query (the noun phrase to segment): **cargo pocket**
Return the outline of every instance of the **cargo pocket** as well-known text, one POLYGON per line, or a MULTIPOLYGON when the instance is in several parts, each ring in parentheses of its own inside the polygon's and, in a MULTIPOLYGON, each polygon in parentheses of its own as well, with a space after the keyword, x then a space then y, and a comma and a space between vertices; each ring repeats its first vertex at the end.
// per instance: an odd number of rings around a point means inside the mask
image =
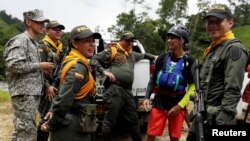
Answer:
POLYGON ((82 131, 85 133, 90 133, 95 132, 98 125, 97 123, 96 116, 96 104, 87 104, 83 106, 80 109, 80 124, 82 128, 82 131))

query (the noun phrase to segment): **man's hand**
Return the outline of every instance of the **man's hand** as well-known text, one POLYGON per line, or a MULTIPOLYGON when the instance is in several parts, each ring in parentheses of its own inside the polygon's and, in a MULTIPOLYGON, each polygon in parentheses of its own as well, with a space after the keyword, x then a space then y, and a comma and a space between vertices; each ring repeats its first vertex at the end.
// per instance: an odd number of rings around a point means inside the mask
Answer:
POLYGON ((109 77, 110 81, 113 82, 116 80, 116 79, 113 73, 106 71, 104 71, 103 74, 108 77, 109 77))
POLYGON ((181 108, 178 104, 176 105, 169 110, 167 116, 175 116, 180 112, 181 108))
POLYGON ((149 99, 145 99, 143 102, 143 106, 146 111, 148 111, 152 108, 151 103, 149 99))
POLYGON ((45 93, 46 91, 46 99, 49 99, 47 100, 52 101, 57 91, 57 89, 55 87, 51 86, 50 86, 46 89, 45 93))
POLYGON ((44 121, 47 121, 45 122, 41 125, 41 131, 46 132, 48 132, 49 131, 47 127, 47 124, 50 119, 51 119, 53 114, 51 113, 53 112, 48 112, 44 118, 44 121))
POLYGON ((54 64, 51 62, 41 62, 40 65, 40 69, 43 73, 48 74, 52 74, 54 68, 54 64))

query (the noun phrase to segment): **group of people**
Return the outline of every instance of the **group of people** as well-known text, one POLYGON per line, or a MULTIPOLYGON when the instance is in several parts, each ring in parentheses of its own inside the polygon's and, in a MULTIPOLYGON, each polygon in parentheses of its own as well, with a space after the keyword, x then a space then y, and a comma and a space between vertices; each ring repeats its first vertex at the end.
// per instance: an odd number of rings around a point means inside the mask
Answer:
MULTIPOLYGON (((136 111, 136 105, 131 91, 134 78, 134 66, 137 61, 144 59, 155 60, 155 56, 148 53, 143 54, 132 51, 133 43, 136 38, 132 32, 127 31, 122 34, 118 43, 110 48, 106 48, 102 52, 95 54, 95 39, 100 39, 102 34, 93 32, 85 25, 76 26, 70 33, 69 45, 66 52, 60 40, 64 26, 56 21, 50 21, 44 17, 41 10, 37 9, 23 13, 26 28, 25 32, 12 38, 6 43, 3 56, 6 70, 6 74, 14 115, 14 130, 12 136, 12 141, 37 141, 37 129, 35 121, 38 111, 46 121, 41 127, 42 132, 50 132, 50 141, 86 140, 91 141, 90 133, 83 131, 85 115, 81 112, 83 107, 94 103, 95 89, 95 81, 90 68, 94 65, 99 73, 107 77, 108 85, 104 93, 105 114, 102 126, 103 141, 112 141, 112 130, 115 124, 122 119, 127 127, 133 141, 143 141, 136 111), (55 84, 54 70, 60 64, 62 65, 58 76, 59 84, 55 84), (42 41, 38 42, 36 37, 47 32, 42 41), (117 49, 113 60, 113 48, 117 49)), ((235 124, 236 107, 241 95, 241 89, 248 58, 248 54, 245 48, 235 37, 231 29, 233 25, 233 16, 230 9, 225 4, 214 4, 204 18, 208 35, 212 41, 208 48, 204 52, 204 58, 200 66, 200 88, 204 92, 207 112, 207 117, 211 117, 207 123, 211 125, 228 125, 235 124)), ((195 94, 193 64, 194 60, 187 51, 190 37, 190 32, 188 28, 179 24, 172 27, 167 33, 166 43, 169 51, 158 56, 155 63, 155 71, 148 83, 145 99, 143 103, 145 110, 151 109, 145 141, 154 141, 156 136, 161 136, 167 121, 170 141, 179 141, 183 124, 187 111, 186 107, 190 100, 190 96, 195 94), (150 97, 154 90, 156 94, 151 102, 150 97)), ((196 141, 195 127, 192 123, 186 141, 196 141)))

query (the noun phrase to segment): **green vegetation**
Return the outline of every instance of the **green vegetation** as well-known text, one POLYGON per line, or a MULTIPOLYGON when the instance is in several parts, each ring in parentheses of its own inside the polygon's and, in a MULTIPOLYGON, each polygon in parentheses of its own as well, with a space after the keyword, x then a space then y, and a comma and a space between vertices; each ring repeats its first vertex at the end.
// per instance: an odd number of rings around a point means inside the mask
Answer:
POLYGON ((10 101, 10 97, 9 93, 2 90, 0 90, 0 102, 5 102, 10 101))
MULTIPOLYGON (((203 17, 211 4, 212 1, 198 0, 197 6, 200 12, 196 14, 192 15, 187 15, 187 9, 188 5, 187 0, 179 0, 173 1, 165 0, 161 0, 156 13, 159 17, 155 19, 150 18, 147 11, 140 13, 135 13, 136 9, 132 9, 128 12, 124 12, 117 15, 116 20, 116 25, 112 25, 108 28, 108 32, 112 34, 117 38, 120 36, 123 31, 128 30, 132 31, 137 37, 144 46, 146 51, 153 54, 158 55, 166 51, 166 36, 167 32, 173 25, 178 24, 184 24, 183 21, 186 21, 185 25, 189 28, 191 32, 190 47, 190 54, 193 58, 197 58, 199 59, 203 58, 203 50, 208 47, 211 42, 208 37, 205 31, 205 27, 203 17)), ((250 47, 250 16, 249 12, 250 6, 248 0, 237 0, 233 1, 229 0, 227 1, 231 4, 230 8, 234 9, 234 20, 235 22, 233 30, 235 34, 236 38, 238 38, 249 51, 250 47)), ((16 18, 9 15, 4 11, 0 11, 0 77, 0 81, 5 80, 4 72, 3 59, 3 50, 4 46, 9 39, 14 36, 24 31, 25 29, 24 23, 20 20, 16 18)), ((144 0, 126 0, 136 5, 141 6, 145 8, 145 11, 151 7, 144 3, 144 0)), ((64 44, 64 46, 67 46, 67 42, 69 38, 69 32, 63 34, 62 41, 64 44)), ((96 32, 100 32, 98 26, 95 30, 96 32)))
POLYGON ((233 30, 234 33, 236 38, 238 38, 242 43, 249 51, 250 47, 250 33, 249 35, 250 31, 250 25, 245 25, 247 26, 243 26, 235 28, 233 30))

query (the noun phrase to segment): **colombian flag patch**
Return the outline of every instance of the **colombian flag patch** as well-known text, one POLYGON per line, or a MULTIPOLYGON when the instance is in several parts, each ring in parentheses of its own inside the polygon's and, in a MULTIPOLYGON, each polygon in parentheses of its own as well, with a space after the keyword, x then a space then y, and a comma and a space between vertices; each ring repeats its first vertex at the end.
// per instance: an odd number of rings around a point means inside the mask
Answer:
POLYGON ((75 75, 75 79, 79 80, 83 80, 84 79, 84 75, 76 72, 75 75))

